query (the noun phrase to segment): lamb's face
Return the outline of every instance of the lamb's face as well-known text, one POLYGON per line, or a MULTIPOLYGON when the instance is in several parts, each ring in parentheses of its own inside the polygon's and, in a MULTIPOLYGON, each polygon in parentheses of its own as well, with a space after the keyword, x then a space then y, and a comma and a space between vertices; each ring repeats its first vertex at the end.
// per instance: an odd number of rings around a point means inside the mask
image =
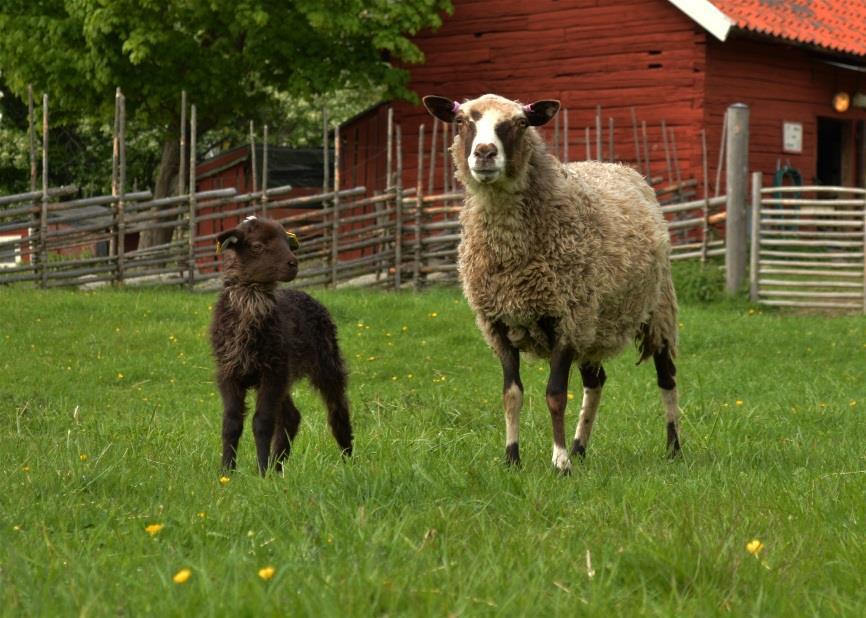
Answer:
POLYGON ((528 105, 490 94, 460 104, 443 97, 428 96, 424 98, 424 103, 430 113, 441 120, 455 123, 459 129, 453 152, 456 165, 464 178, 470 178, 483 185, 492 185, 505 179, 512 178, 524 167, 520 164, 525 160, 528 146, 525 134, 529 127, 546 124, 559 110, 559 101, 541 101, 528 105))
POLYGON ((288 282, 296 277, 298 270, 298 261, 292 250, 298 249, 298 243, 294 236, 287 233, 280 224, 272 220, 249 217, 236 228, 219 235, 219 245, 224 251, 224 271, 236 280, 246 283, 261 283, 288 282))

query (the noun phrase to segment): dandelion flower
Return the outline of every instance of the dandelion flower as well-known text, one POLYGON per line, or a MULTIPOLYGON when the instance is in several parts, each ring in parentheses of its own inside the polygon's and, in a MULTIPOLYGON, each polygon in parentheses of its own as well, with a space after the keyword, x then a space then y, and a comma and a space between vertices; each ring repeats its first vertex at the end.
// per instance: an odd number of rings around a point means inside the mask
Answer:
POLYGON ((224 475, 219 477, 219 483, 224 486, 228 484, 231 480, 230 477, 224 475))
POLYGON ((567 394, 567 398, 569 401, 574 399, 575 396, 573 392, 572 391, 568 391, 567 394))
POLYGON ((149 525, 145 527, 145 531, 151 536, 155 536, 157 534, 163 529, 164 525, 159 523, 155 523, 149 525))
POLYGON ((436 312, 431 312, 429 315, 430 318, 434 318, 438 317, 438 313, 436 312))
POLYGON ((83 462, 87 461, 89 457, 87 454, 83 453, 79 455, 79 460, 83 462))
POLYGON ((764 544, 758 539, 753 539, 752 541, 746 544, 746 550, 751 554, 757 558, 759 554, 764 548, 764 544))
POLYGON ((187 582, 191 576, 191 570, 188 568, 183 568, 176 573, 173 577, 174 583, 179 584, 183 584, 187 582))
POLYGON ((743 405, 743 400, 739 400, 739 399, 735 401, 735 403, 738 407, 739 406, 743 405))
POLYGON ((25 472, 25 473, 30 471, 30 469, 29 465, 26 465, 26 464, 22 466, 22 471, 25 472))
POLYGON ((263 580, 268 581, 274 576, 275 572, 275 568, 271 566, 261 568, 258 572, 258 576, 263 580))
POLYGON ((123 373, 119 372, 117 374, 117 380, 123 380, 124 378, 124 377, 123 373))
POLYGON ((202 519, 206 518, 206 512, 202 511, 197 513, 197 516, 202 519))

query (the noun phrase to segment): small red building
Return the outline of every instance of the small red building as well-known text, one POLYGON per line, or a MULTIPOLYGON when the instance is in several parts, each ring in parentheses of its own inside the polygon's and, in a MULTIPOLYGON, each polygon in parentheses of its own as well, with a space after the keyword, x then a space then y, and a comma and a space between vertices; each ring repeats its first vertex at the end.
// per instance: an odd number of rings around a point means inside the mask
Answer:
MULTIPOLYGON (((454 11, 437 31, 421 33, 413 39, 425 55, 425 64, 411 67, 410 88, 419 95, 438 94, 461 100, 492 92, 527 102, 543 98, 559 98, 569 113, 569 159, 585 159, 586 127, 595 151, 596 106, 600 106, 604 132, 603 158, 610 158, 607 130, 612 117, 616 160, 636 162, 632 115, 647 125, 652 176, 668 174, 663 138, 674 136, 681 177, 702 179, 701 131, 707 129, 710 177, 715 176, 725 109, 737 101, 750 106, 750 168, 765 172, 765 184, 772 184, 776 169, 790 164, 806 183, 863 185, 866 165, 866 0, 463 0, 454 0, 454 11), (670 130, 663 137, 662 120, 670 130)), ((342 126, 343 177, 376 190, 385 187, 385 108, 380 105, 342 126)), ((403 128, 404 182, 415 183, 419 124, 426 123, 428 156, 430 118, 419 104, 395 103, 395 121, 403 128)), ((441 150, 437 161, 436 186, 442 188, 441 150)), ((546 136, 552 142, 552 127, 546 127, 546 136)))

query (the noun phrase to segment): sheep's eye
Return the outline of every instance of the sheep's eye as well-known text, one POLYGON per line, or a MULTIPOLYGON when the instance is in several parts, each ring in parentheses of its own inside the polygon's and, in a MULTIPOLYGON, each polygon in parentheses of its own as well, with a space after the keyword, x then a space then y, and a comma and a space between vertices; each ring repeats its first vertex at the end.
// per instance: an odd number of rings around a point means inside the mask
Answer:
POLYGON ((253 242, 250 246, 251 251, 256 254, 258 254, 262 252, 264 248, 264 247, 263 243, 259 242, 253 242))
POLYGON ((522 128, 526 128, 528 125, 528 120, 525 118, 518 118, 517 123, 518 127, 522 128))
POLYGON ((462 117, 458 117, 455 119, 455 123, 457 127, 462 127, 464 123, 464 118, 462 117))

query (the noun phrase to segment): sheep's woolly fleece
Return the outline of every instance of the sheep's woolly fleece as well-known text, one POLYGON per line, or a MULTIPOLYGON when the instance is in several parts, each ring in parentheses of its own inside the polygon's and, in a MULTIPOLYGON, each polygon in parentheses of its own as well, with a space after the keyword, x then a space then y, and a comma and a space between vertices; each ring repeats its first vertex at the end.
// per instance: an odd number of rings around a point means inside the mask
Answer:
POLYGON ((517 348, 537 356, 549 357, 550 344, 537 321, 546 315, 557 319, 556 340, 574 346, 577 362, 599 362, 616 354, 637 338, 641 361, 667 345, 672 355, 676 355, 677 307, 670 271, 670 245, 668 231, 653 191, 638 173, 624 165, 593 162, 562 164, 547 153, 535 129, 528 129, 523 135, 525 152, 515 163, 508 182, 482 186, 470 176, 459 134, 452 148, 456 177, 468 188, 462 216, 463 236, 459 249, 459 272, 464 292, 488 343, 497 348, 491 325, 497 320, 507 325, 509 338, 517 348))

